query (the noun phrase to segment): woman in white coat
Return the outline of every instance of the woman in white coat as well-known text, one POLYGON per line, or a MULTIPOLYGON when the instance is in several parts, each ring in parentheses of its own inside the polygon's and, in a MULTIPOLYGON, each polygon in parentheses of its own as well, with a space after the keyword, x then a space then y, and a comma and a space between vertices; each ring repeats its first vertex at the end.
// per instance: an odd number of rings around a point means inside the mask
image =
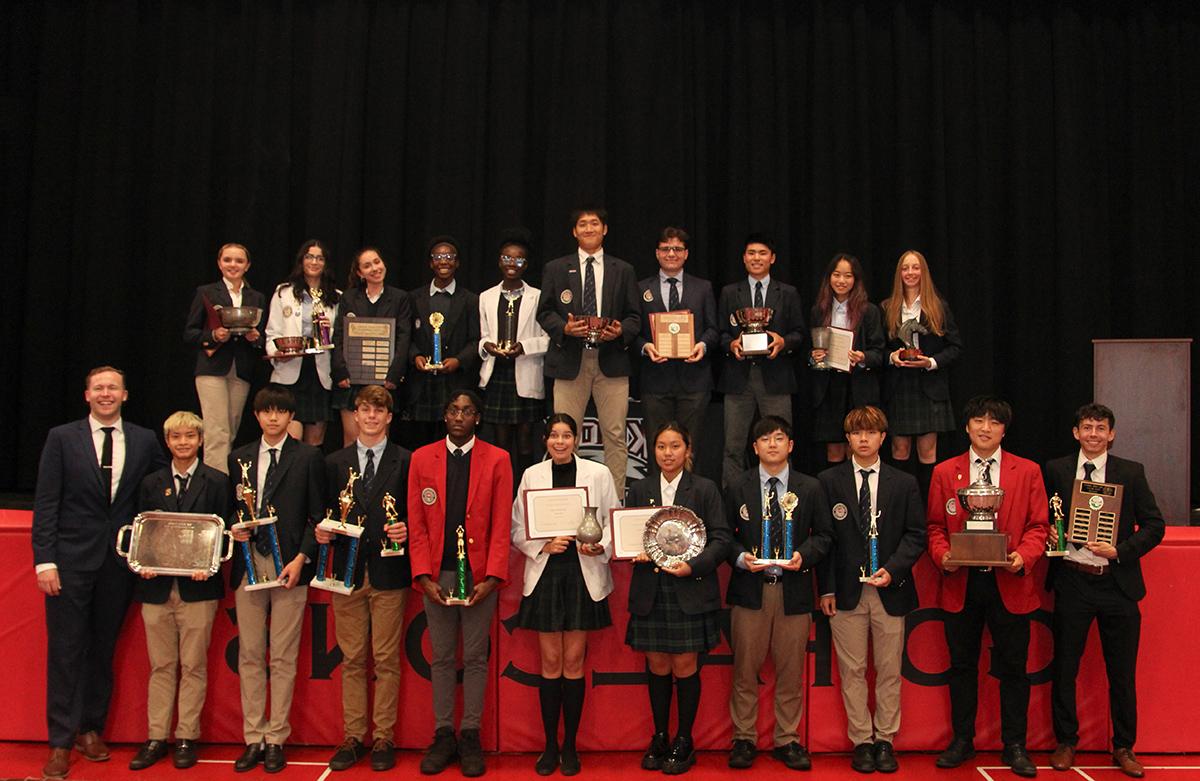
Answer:
POLYGON ((550 775, 560 763, 563 775, 575 775, 580 767, 575 741, 582 712, 585 688, 583 664, 588 631, 612 625, 607 600, 614 586, 608 563, 612 553, 611 532, 604 520, 619 502, 611 475, 606 466, 575 456, 578 433, 576 421, 564 412, 550 416, 545 425, 545 443, 549 458, 525 470, 513 506, 512 543, 525 557, 523 597, 519 613, 519 626, 538 631, 542 675, 538 692, 547 745, 534 767, 539 775, 550 775), (574 486, 587 487, 590 505, 595 506, 604 531, 600 543, 579 543, 571 536, 532 540, 526 538, 524 504, 526 490, 574 486), (560 752, 557 738, 560 709, 565 730, 560 752))
POLYGON ((518 473, 533 462, 535 426, 545 415, 543 361, 550 339, 535 318, 541 291, 523 282, 523 276, 529 265, 529 233, 521 229, 511 229, 501 240, 499 247, 500 284, 486 290, 479 296, 480 333, 479 352, 482 359, 479 384, 485 399, 482 421, 495 427, 492 442, 514 454, 514 472, 518 473), (512 349, 505 350, 506 341, 512 339, 512 349), (511 317, 511 332, 507 323, 511 317))
POLYGON ((304 242, 298 251, 294 267, 287 280, 276 288, 270 300, 270 311, 266 329, 266 351, 273 367, 271 381, 289 388, 296 399, 296 413, 288 431, 291 436, 318 447, 323 444, 327 423, 333 415, 332 397, 335 391, 330 374, 331 349, 315 355, 282 355, 274 340, 278 337, 303 336, 308 347, 313 336, 325 341, 331 340, 341 292, 336 288, 333 274, 329 267, 327 250, 321 241, 312 239, 304 242), (316 322, 313 316, 314 299, 312 290, 319 290, 324 316, 316 322), (317 327, 326 334, 323 338, 316 331, 317 327))

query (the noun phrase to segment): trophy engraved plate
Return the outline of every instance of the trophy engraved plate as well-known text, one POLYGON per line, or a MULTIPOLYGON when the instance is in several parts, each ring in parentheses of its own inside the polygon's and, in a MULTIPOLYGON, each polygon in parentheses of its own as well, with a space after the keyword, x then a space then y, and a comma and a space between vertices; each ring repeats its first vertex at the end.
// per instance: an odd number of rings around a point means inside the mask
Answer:
POLYGON ((349 538, 349 547, 345 562, 345 571, 342 577, 336 578, 333 571, 333 557, 330 550, 332 543, 323 543, 319 545, 318 560, 316 572, 309 585, 315 588, 345 595, 350 594, 354 588, 354 576, 360 539, 364 531, 363 517, 359 516, 356 523, 347 521, 354 504, 353 487, 359 476, 354 470, 350 469, 346 485, 338 495, 340 520, 334 521, 331 516, 332 511, 327 510, 326 517, 317 524, 317 528, 334 535, 341 535, 349 538))
POLYGON ((773 316, 773 309, 768 307, 742 307, 734 311, 734 318, 741 329, 741 347, 743 355, 751 356, 769 355, 770 335, 766 332, 767 326, 773 316))
POLYGON ((669 506, 660 509, 652 515, 646 523, 643 535, 643 548, 651 560, 660 567, 679 562, 685 562, 693 558, 702 551, 706 543, 706 528, 701 520, 688 508, 677 506, 669 506))
POLYGON ((355 317, 347 319, 345 333, 345 358, 352 385, 381 384, 387 377, 395 349, 395 318, 355 317))
POLYGON ((661 356, 670 359, 685 359, 690 356, 695 346, 695 323, 694 314, 686 309, 663 313, 655 312, 650 314, 650 323, 654 347, 661 356))
POLYGON ((138 574, 151 573, 157 575, 190 576, 201 571, 211 577, 217 573, 222 562, 231 559, 233 551, 232 541, 221 517, 211 514, 154 511, 138 514, 131 524, 123 525, 116 536, 116 553, 126 559, 130 570, 138 574), (130 533, 128 549, 121 547, 126 533, 130 533), (230 545, 225 545, 226 538, 230 538, 230 545))
POLYGON ((963 531, 950 533, 950 558, 947 563, 957 566, 974 566, 991 567, 1008 565, 1007 544, 1007 535, 995 530, 996 515, 1002 504, 1005 491, 998 486, 978 481, 961 489, 956 492, 959 505, 968 514, 963 531))
POLYGON ((1067 534, 1067 541, 1083 546, 1090 542, 1097 542, 1115 545, 1124 486, 1077 479, 1074 484, 1070 515, 1070 525, 1067 534))

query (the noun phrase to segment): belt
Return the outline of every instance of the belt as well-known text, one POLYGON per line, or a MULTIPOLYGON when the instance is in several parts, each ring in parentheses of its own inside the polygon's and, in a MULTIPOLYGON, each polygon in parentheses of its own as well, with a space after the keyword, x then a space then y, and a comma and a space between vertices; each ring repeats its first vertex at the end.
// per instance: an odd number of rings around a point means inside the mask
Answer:
POLYGON ((768 585, 772 585, 780 583, 784 577, 781 575, 768 575, 764 574, 762 577, 763 583, 768 585))
POLYGON ((1069 568, 1087 575, 1098 577, 1110 574, 1110 567, 1107 565, 1093 565, 1080 563, 1066 558, 1063 558, 1063 564, 1069 568))

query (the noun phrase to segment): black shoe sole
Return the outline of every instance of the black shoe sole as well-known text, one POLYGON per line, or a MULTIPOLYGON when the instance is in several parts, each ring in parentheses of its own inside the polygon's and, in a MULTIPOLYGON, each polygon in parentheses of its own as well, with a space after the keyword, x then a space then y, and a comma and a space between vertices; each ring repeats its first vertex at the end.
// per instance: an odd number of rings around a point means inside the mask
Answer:
POLYGON ((694 750, 684 761, 674 761, 668 760, 663 762, 661 772, 668 775, 677 775, 687 772, 695 763, 696 759, 694 750))

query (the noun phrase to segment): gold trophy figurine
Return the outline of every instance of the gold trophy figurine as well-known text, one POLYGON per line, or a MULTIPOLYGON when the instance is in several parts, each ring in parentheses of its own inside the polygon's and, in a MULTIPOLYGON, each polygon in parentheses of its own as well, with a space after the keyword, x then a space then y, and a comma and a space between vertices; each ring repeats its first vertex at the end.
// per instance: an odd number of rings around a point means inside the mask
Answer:
POLYGON ((444 368, 442 352, 442 336, 440 330, 445 321, 445 316, 440 312, 435 311, 429 315, 428 321, 433 330, 432 339, 432 356, 430 356, 426 364, 426 368, 435 374, 444 368))
POLYGON ((381 542, 381 556, 386 557, 405 555, 405 547, 400 543, 391 541, 386 535, 387 529, 399 520, 394 497, 389 493, 385 493, 382 499, 382 505, 387 519, 384 528, 385 535, 381 542))
POLYGON ((1065 517, 1063 513, 1063 505, 1061 497, 1056 492, 1049 501, 1053 516, 1052 534, 1047 536, 1047 547, 1046 556, 1056 558, 1066 556, 1067 531, 1065 524, 1065 517))

